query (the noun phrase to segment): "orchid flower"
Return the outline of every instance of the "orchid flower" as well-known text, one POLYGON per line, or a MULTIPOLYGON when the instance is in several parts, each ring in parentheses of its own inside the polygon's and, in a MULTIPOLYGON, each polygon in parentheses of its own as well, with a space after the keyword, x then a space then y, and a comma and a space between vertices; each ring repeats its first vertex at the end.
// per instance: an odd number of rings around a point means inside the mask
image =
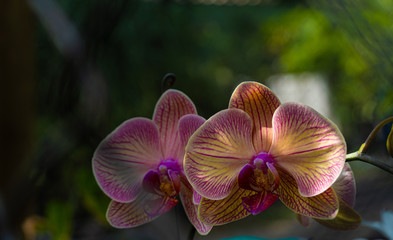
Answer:
MULTIPOLYGON (((335 192, 339 200, 339 209, 338 213, 334 219, 315 219, 316 221, 325 226, 336 229, 343 230, 355 229, 359 226, 361 222, 361 218, 359 214, 353 209, 355 201, 356 186, 353 173, 348 162, 344 166, 343 170, 339 177, 336 181, 331 187, 335 192)), ((310 222, 310 218, 301 215, 297 215, 299 220, 304 226, 309 226, 310 222)))
POLYGON ((207 234, 212 227, 201 222, 196 215, 198 207, 194 202, 193 189, 184 175, 183 166, 184 149, 190 136, 205 120, 196 114, 195 106, 189 98, 181 92, 176 90, 169 90, 164 93, 156 104, 152 120, 139 117, 127 120, 106 137, 99 145, 94 154, 92 162, 94 175, 103 192, 112 199, 107 210, 107 219, 112 226, 119 228, 126 228, 135 227, 148 222, 173 208, 178 202, 177 196, 179 195, 188 217, 191 222, 200 234, 207 234))
POLYGON ((346 144, 342 135, 336 126, 330 121, 311 108, 301 104, 293 103, 287 103, 281 104, 279 100, 269 88, 257 82, 243 82, 235 90, 231 97, 228 109, 220 111, 207 120, 191 137, 186 148, 184 163, 185 173, 192 186, 202 197, 200 201, 198 213, 201 220, 207 224, 214 225, 220 225, 243 218, 251 214, 258 214, 272 205, 278 198, 291 210, 304 216, 322 219, 331 219, 336 216, 339 206, 339 200, 331 186, 339 176, 344 166, 346 154, 346 144))

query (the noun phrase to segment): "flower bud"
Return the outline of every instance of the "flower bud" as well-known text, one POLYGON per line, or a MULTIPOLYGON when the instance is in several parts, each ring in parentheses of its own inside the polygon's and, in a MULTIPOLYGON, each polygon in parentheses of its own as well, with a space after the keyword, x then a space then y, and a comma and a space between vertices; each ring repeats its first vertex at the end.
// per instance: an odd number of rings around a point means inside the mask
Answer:
POLYGON ((393 157, 393 124, 390 132, 387 138, 387 142, 386 143, 387 149, 391 157, 393 157))

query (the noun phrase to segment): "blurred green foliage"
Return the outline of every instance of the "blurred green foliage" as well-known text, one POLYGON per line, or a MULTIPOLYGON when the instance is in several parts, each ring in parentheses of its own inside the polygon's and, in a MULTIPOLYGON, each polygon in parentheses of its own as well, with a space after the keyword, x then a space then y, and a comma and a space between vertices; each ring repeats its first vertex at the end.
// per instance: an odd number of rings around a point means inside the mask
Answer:
MULTIPOLYGON (((53 239, 66 239, 84 236, 84 222, 94 221, 108 231, 105 213, 109 200, 97 186, 91 170, 91 158, 96 147, 103 138, 122 122, 130 118, 140 116, 151 118, 155 104, 161 93, 161 79, 167 72, 173 72, 177 77, 174 87, 186 93, 195 103, 199 113, 206 118, 226 107, 233 89, 242 81, 255 80, 263 83, 273 74, 315 72, 327 76, 331 98, 332 110, 348 143, 348 150, 355 150, 365 138, 375 122, 393 114, 392 55, 393 27, 392 23, 393 1, 329 1, 307 2, 275 1, 255 6, 203 5, 184 2, 164 1, 94 1, 56 0, 62 9, 76 27, 83 39, 84 51, 81 58, 64 57, 54 45, 51 37, 43 26, 39 24, 36 42, 37 50, 37 112, 35 152, 30 174, 35 190, 34 198, 37 203, 34 207, 35 214, 44 216, 50 224, 44 226, 53 234, 53 239)), ((98 230, 91 235, 103 233, 98 230)))

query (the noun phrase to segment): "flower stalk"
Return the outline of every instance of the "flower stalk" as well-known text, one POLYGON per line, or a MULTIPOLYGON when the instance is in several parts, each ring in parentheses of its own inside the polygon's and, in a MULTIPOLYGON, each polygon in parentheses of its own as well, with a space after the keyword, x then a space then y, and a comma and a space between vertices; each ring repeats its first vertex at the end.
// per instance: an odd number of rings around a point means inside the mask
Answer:
MULTIPOLYGON (((375 166, 388 172, 392 174, 393 174, 393 166, 386 163, 368 154, 367 155, 367 151, 370 146, 376 135, 381 129, 382 127, 391 122, 393 122, 393 117, 390 117, 380 122, 371 132, 364 143, 361 146, 358 151, 351 153, 346 155, 346 160, 347 162, 354 161, 356 160, 365 162, 375 166)), ((389 149, 389 145, 387 145, 389 153, 390 153, 389 149)), ((388 139, 388 143, 389 141, 391 139, 388 139)))
POLYGON ((346 155, 346 161, 349 162, 357 160, 360 161, 368 163, 386 171, 390 173, 391 174, 393 174, 393 166, 391 166, 385 163, 380 160, 376 159, 376 158, 365 153, 360 152, 360 149, 359 151, 351 153, 346 155))

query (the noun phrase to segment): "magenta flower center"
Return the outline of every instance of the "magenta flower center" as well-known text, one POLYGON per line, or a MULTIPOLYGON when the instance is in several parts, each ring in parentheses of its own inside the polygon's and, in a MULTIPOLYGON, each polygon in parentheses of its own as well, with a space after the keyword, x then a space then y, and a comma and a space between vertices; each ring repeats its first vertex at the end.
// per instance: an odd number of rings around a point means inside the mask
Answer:
POLYGON ((168 197, 174 197, 178 195, 180 190, 180 179, 181 169, 177 161, 173 159, 167 159, 160 162, 156 170, 151 170, 146 173, 144 177, 142 182, 143 188, 147 191, 161 196, 168 197))
POLYGON ((242 188, 259 192, 266 191, 272 192, 278 187, 279 183, 279 177, 277 171, 274 166, 275 162, 274 158, 270 154, 263 152, 261 152, 254 157, 251 161, 242 168, 238 176, 238 182, 240 187, 242 188))

